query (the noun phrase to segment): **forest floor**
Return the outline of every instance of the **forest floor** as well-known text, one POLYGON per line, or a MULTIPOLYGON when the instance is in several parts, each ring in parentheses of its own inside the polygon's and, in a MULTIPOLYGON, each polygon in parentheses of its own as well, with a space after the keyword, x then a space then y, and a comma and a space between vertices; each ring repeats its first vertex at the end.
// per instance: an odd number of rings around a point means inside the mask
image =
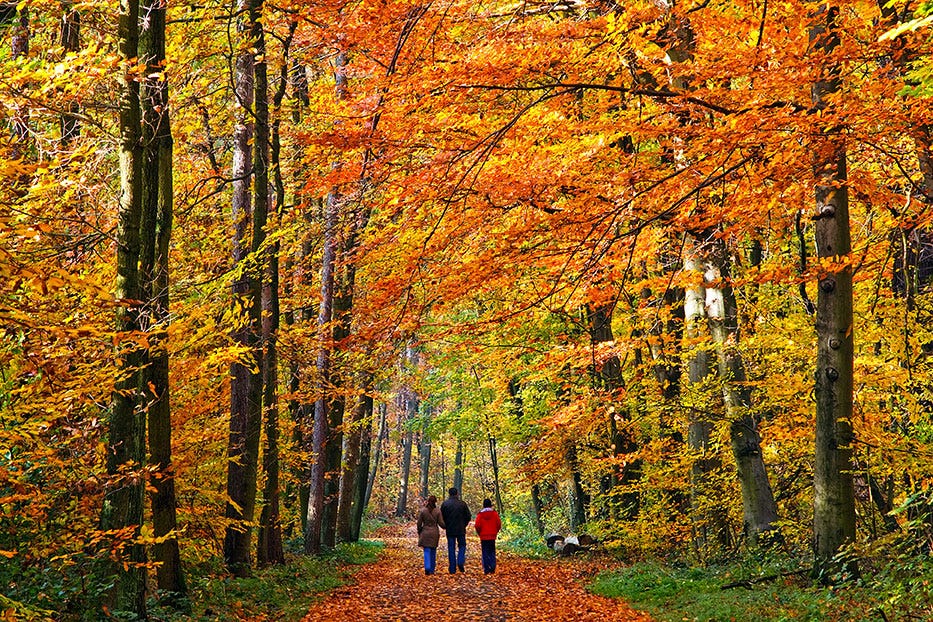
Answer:
POLYGON ((425 620, 436 621, 520 622, 553 621, 650 622, 650 617, 634 610, 621 601, 586 592, 584 585, 603 565, 583 557, 551 560, 525 559, 501 550, 497 552, 497 568, 494 574, 484 575, 482 571, 478 538, 468 535, 466 573, 448 574, 446 546, 443 536, 438 551, 437 572, 429 577, 424 574, 422 550, 417 547, 414 525, 385 525, 370 537, 383 541, 385 547, 377 563, 364 566, 355 573, 351 583, 333 591, 311 609, 303 621, 356 622, 381 621, 401 622, 425 620))

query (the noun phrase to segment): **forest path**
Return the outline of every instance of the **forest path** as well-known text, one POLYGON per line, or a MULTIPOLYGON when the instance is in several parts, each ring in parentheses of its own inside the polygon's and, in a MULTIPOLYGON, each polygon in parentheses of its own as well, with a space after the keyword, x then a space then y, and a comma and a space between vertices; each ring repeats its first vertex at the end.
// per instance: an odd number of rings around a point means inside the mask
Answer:
POLYGON ((498 551, 496 573, 484 576, 480 562, 479 542, 474 533, 468 535, 466 573, 450 575, 447 570, 446 539, 442 536, 438 551, 437 572, 429 577, 424 574, 422 550, 417 547, 414 524, 384 526, 373 535, 386 544, 379 562, 362 567, 355 573, 351 584, 337 589, 313 607, 303 621, 363 622, 376 621, 406 622, 427 621, 489 622, 586 621, 617 622, 650 622, 651 618, 630 608, 623 602, 587 593, 582 582, 598 570, 597 566, 582 559, 529 560, 498 551))

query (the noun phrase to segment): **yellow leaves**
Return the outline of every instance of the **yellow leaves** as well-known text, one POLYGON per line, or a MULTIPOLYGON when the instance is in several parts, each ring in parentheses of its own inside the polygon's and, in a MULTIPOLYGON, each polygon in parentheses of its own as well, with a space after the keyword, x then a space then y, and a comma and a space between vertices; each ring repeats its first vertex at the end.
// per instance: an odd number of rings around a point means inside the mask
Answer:
POLYGON ((915 18, 901 24, 889 30, 881 35, 878 40, 881 41, 892 40, 907 32, 912 32, 928 26, 933 23, 933 14, 926 16, 915 18))

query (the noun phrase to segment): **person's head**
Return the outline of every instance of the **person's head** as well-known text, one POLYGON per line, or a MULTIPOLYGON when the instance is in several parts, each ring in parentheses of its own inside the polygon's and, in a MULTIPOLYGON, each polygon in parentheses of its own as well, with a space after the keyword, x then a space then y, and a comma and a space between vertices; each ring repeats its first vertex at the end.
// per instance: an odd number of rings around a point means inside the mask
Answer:
POLYGON ((458 489, 454 487, 451 487, 448 492, 450 497, 457 497, 459 493, 458 489))
POLYGON ((483 507, 486 508, 491 508, 492 506, 492 502, 489 498, 485 498, 483 501, 483 507))
POLYGON ((436 507, 437 500, 435 496, 431 495, 427 498, 426 502, 426 506, 430 509, 432 509, 436 507))

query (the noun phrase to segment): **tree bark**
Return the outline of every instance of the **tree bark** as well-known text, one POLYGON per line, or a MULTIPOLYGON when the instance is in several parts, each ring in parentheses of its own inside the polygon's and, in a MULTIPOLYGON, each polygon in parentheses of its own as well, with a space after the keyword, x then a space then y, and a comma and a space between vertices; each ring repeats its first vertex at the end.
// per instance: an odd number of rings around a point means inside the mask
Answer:
POLYGON ((224 543, 224 556, 227 569, 236 576, 246 576, 250 573, 251 525, 255 511, 259 440, 262 415, 262 356, 258 324, 260 316, 260 277, 250 269, 246 260, 263 234, 258 220, 266 218, 259 205, 254 212, 250 196, 250 185, 256 160, 250 147, 254 132, 254 100, 256 56, 251 48, 262 43, 255 38, 257 27, 261 32, 261 24, 256 24, 262 0, 239 0, 238 10, 248 16, 248 21, 242 21, 238 28, 247 34, 236 59, 235 91, 237 102, 237 120, 234 133, 232 217, 234 224, 233 257, 236 275, 232 290, 235 306, 243 316, 233 334, 233 340, 247 351, 248 360, 238 361, 231 366, 231 403, 227 484, 228 502, 224 513, 228 522, 224 543))
POLYGON ((427 423, 422 427, 420 447, 420 498, 425 499, 430 495, 429 484, 429 479, 432 449, 432 442, 429 433, 427 423))
POLYGON ((418 412, 418 397, 407 386, 401 393, 402 404, 405 414, 403 422, 402 441, 402 459, 400 473, 400 491, 395 514, 398 518, 406 516, 412 457, 413 432, 409 427, 409 423, 418 412))
POLYGON ((387 417, 388 405, 383 402, 379 404, 379 420, 378 433, 375 452, 371 467, 368 475, 363 506, 364 508, 369 505, 374 487, 375 481, 383 455, 383 447, 389 435, 387 417))
POLYGON ((709 385, 712 373, 708 350, 703 343, 707 334, 706 292, 703 276, 705 269, 693 236, 688 236, 684 256, 684 270, 695 275, 696 284, 686 288, 684 298, 686 340, 694 345, 687 360, 687 379, 691 389, 687 406, 689 415, 687 443, 693 455, 691 471, 690 506, 694 545, 702 557, 711 546, 711 534, 722 548, 727 546, 730 540, 727 521, 722 508, 711 503, 711 477, 721 466, 719 457, 711 447, 711 438, 715 425, 709 414, 712 409, 709 385))
MULTIPOLYGON (((816 319, 817 347, 815 390, 816 409, 814 471, 814 544, 816 570, 825 580, 828 572, 838 569, 832 560, 840 548, 855 539, 855 508, 852 466, 853 355, 854 351, 852 269, 848 260, 851 250, 845 140, 840 128, 830 127, 815 135, 812 149, 815 184, 815 234, 817 254, 822 267, 819 275, 816 319)), ((835 21, 839 9, 821 3, 814 16, 810 32, 810 43, 814 50, 831 56, 840 41, 835 21)), ((811 86, 812 102, 822 113, 819 127, 823 128, 832 112, 831 97, 840 89, 839 68, 831 64, 824 68, 823 76, 811 86)), ((855 574, 858 568, 853 560, 845 564, 845 570, 855 574)))
MULTIPOLYGON (((69 1, 63 4, 63 14, 61 19, 60 40, 62 47, 66 53, 78 52, 80 44, 80 14, 69 1)), ((78 101, 70 100, 65 105, 67 112, 60 113, 61 141, 63 146, 70 145, 78 136, 80 132, 80 125, 77 113, 81 110, 78 101)))
POLYGON ((190 611, 177 537, 177 506, 172 458, 172 434, 167 333, 169 321, 169 258, 173 213, 173 142, 170 124, 170 106, 166 70, 165 37, 166 4, 159 0, 145 8, 147 18, 141 33, 141 59, 146 66, 143 85, 142 110, 143 165, 142 196, 143 205, 140 266, 143 295, 148 310, 144 315, 145 328, 150 334, 146 365, 140 392, 147 400, 148 441, 150 470, 150 498, 153 521, 153 536, 165 540, 152 545, 152 558, 157 564, 157 582, 164 601, 184 612, 190 611))
POLYGON ((359 540, 363 518, 367 503, 367 487, 371 458, 372 432, 373 422, 372 373, 365 373, 360 386, 362 392, 358 398, 357 411, 354 417, 354 422, 359 428, 360 439, 359 450, 359 456, 353 478, 353 500, 350 519, 350 532, 348 541, 355 542, 359 540))
MULTIPOLYGON (((137 406, 142 352, 130 337, 140 330, 139 316, 140 284, 138 265, 140 250, 142 151, 140 132, 140 116, 139 82, 135 73, 138 57, 138 0, 120 0, 118 42, 121 61, 119 112, 120 140, 120 182, 121 190, 117 231, 116 326, 118 332, 116 357, 118 373, 107 423, 106 463, 109 479, 101 514, 101 530, 125 530, 133 538, 137 538, 143 518, 144 480, 141 471, 145 462, 145 429, 143 415, 137 406)), ((145 591, 146 579, 144 546, 124 543, 120 548, 122 559, 115 560, 110 567, 117 580, 104 596, 105 604, 113 611, 128 611, 146 619, 145 591)))
POLYGON ((778 519, 778 512, 762 455, 756 420, 750 412, 752 405, 751 390, 748 385, 743 358, 737 348, 739 341, 737 302, 729 280, 728 253, 721 239, 714 237, 705 243, 709 246, 705 276, 707 313, 712 337, 717 352, 718 368, 729 427, 731 445, 742 495, 745 534, 753 544, 759 543, 762 536, 774 530, 778 519))
MULTIPOLYGON (((277 342, 281 316, 279 294, 280 288, 279 260, 280 242, 275 240, 268 251, 265 276, 262 286, 263 397, 264 427, 266 444, 263 453, 264 488, 257 543, 257 560, 259 565, 283 564, 285 560, 280 512, 279 415, 278 382, 279 371, 277 342)), ((281 145, 280 141, 281 107, 288 83, 289 49, 297 23, 292 21, 287 38, 283 41, 283 55, 280 67, 278 86, 273 97, 275 119, 272 124, 269 148, 270 169, 275 195, 275 209, 277 218, 281 218, 285 207, 286 193, 281 167, 281 145)), ((257 78, 256 94, 257 100, 267 93, 267 89, 261 89, 257 78)), ((257 193, 261 177, 257 174, 257 193)))
POLYGON ((464 458, 463 453, 463 442, 461 439, 457 439, 457 447, 455 455, 454 471, 452 487, 457 489, 462 496, 464 474, 463 471, 463 462, 464 458))

